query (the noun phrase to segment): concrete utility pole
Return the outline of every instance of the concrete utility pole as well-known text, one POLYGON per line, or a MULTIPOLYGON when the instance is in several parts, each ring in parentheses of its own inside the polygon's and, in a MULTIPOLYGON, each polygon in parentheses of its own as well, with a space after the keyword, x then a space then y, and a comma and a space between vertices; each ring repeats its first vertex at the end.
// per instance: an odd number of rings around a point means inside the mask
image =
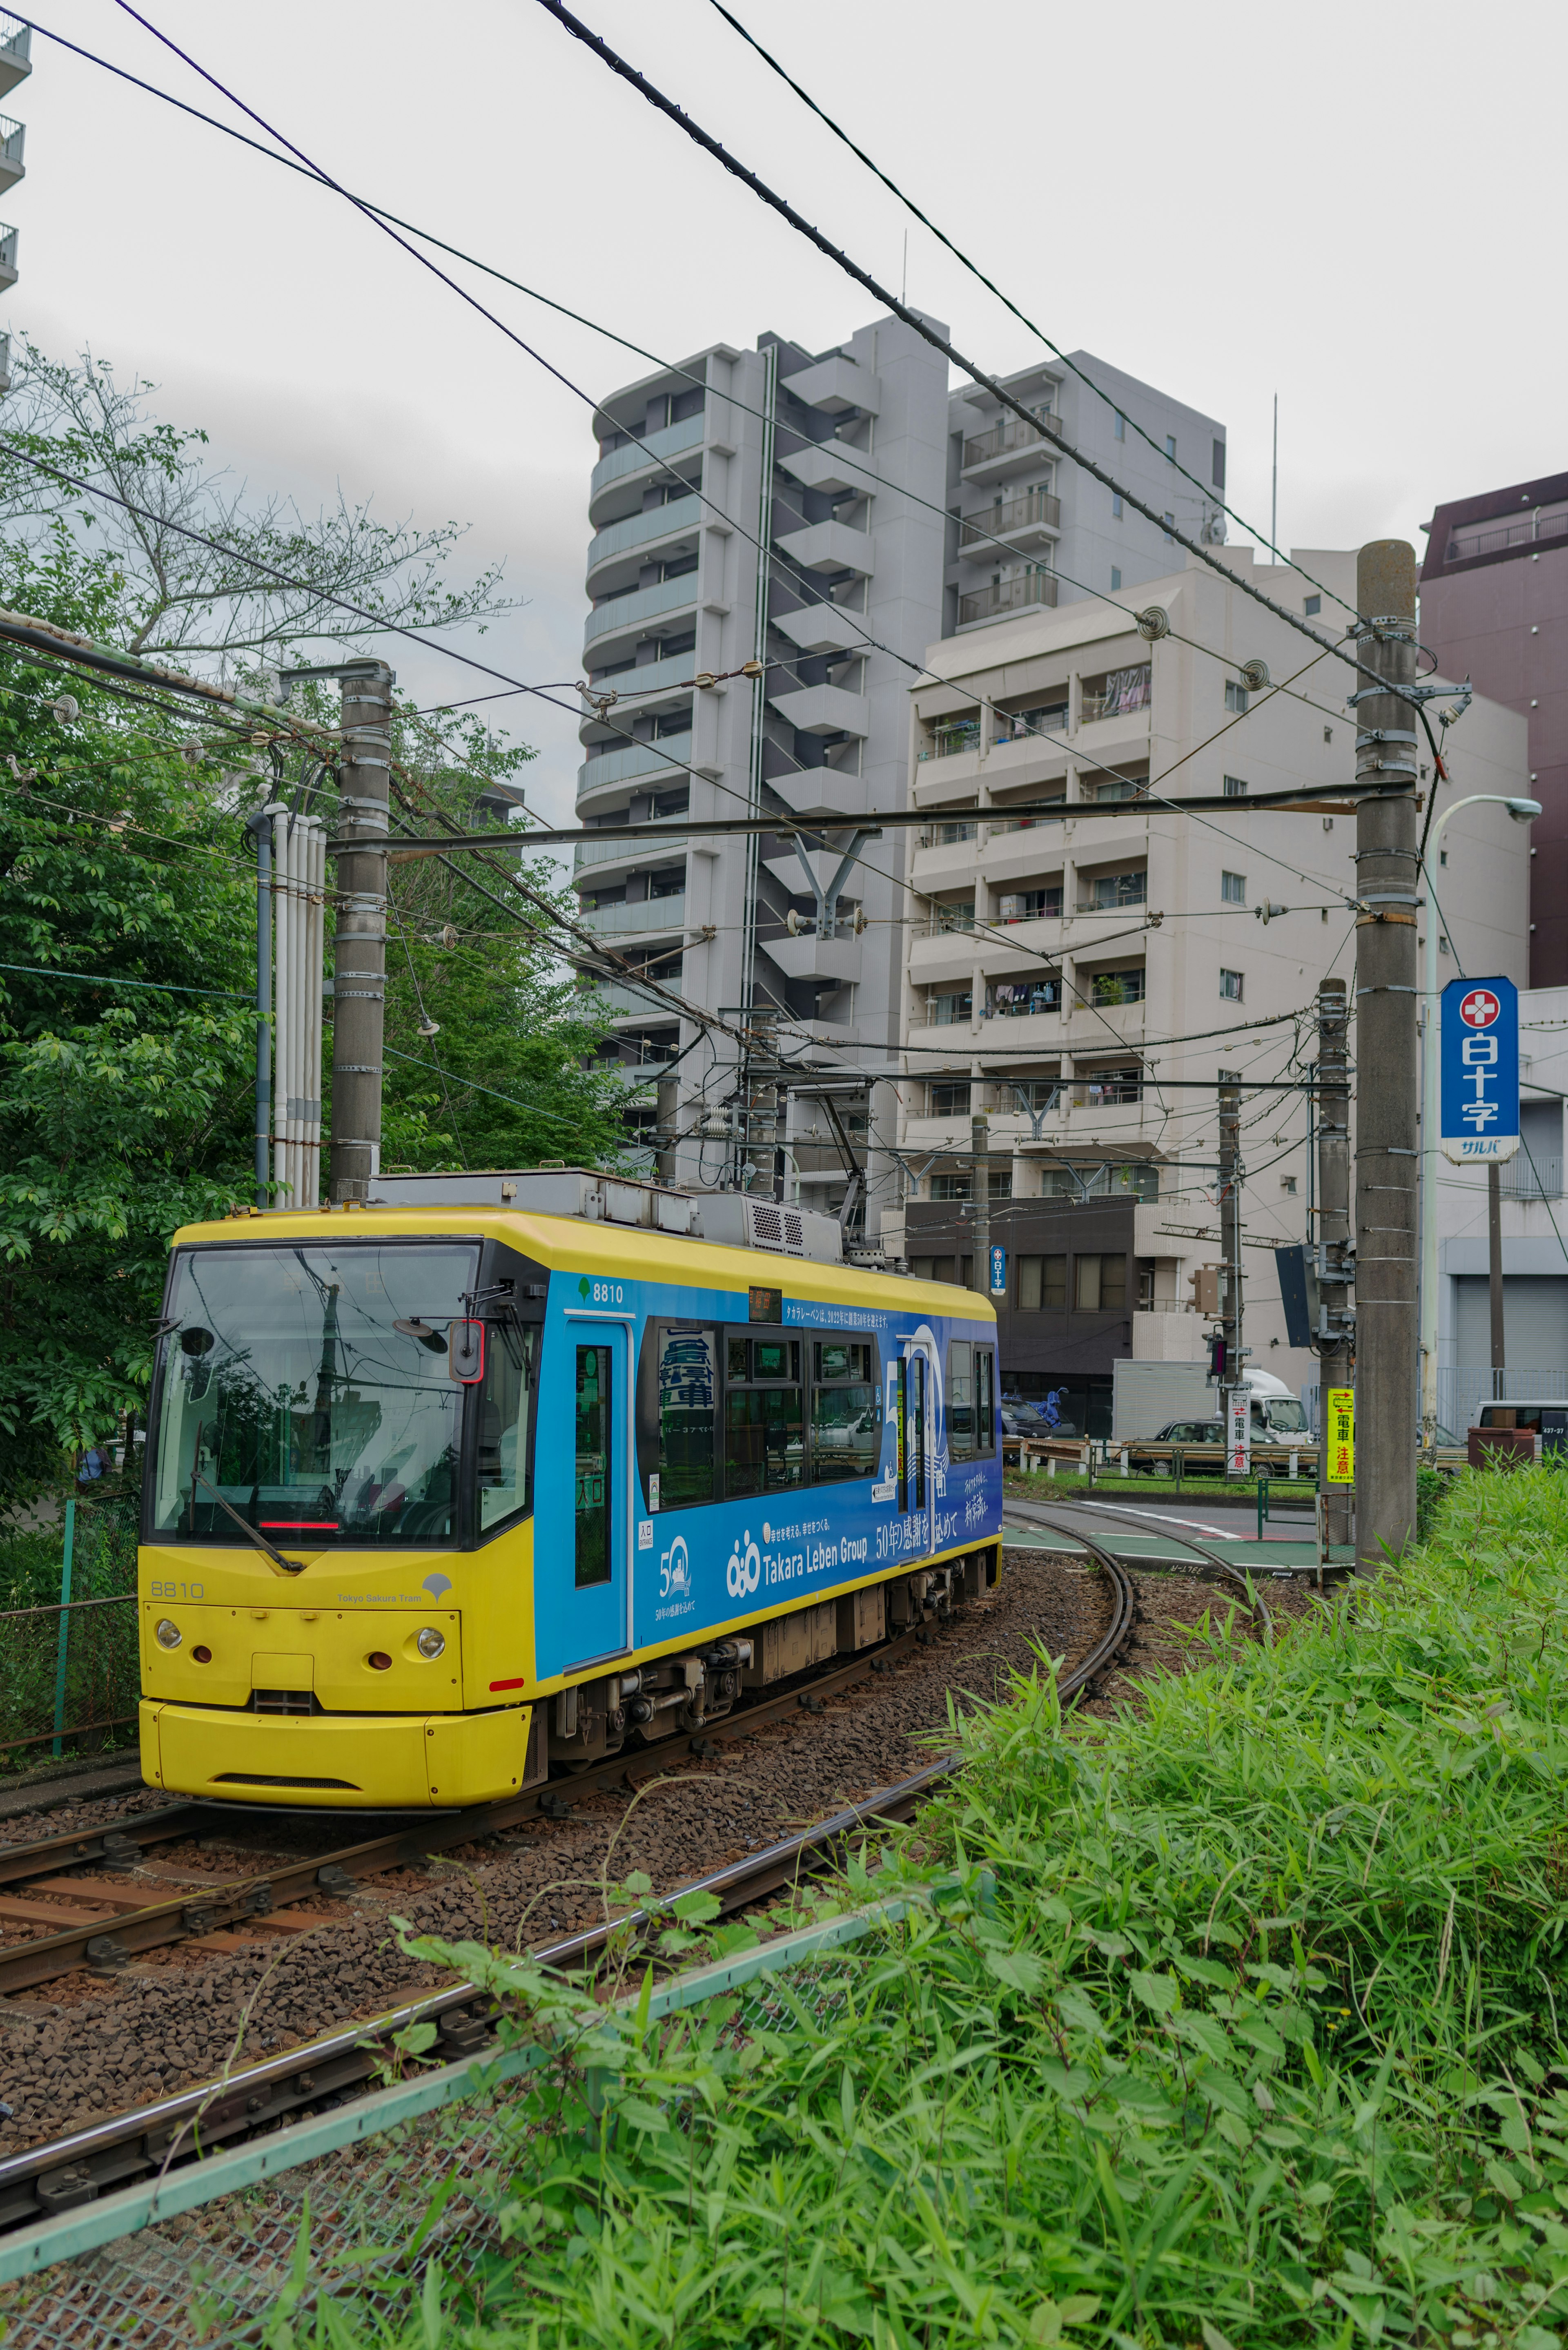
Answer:
POLYGON ((972 1187, 973 1194, 972 1286, 982 1296, 989 1295, 990 1255, 989 1119, 984 1112, 971 1117, 972 1187))
MULTIPOLYGON (((1358 1574, 1372 1575, 1412 1537, 1416 1518, 1417 1369, 1417 778, 1415 711, 1400 695, 1364 685, 1357 693, 1356 781, 1407 788, 1362 799, 1358 806, 1355 895, 1362 910, 1357 918, 1356 1378, 1356 1544, 1358 1574)), ((1416 555, 1407 542, 1381 541, 1362 547, 1357 568, 1358 654, 1364 663, 1394 686, 1408 688, 1417 681, 1416 555)))
MULTIPOLYGON (((1244 1176, 1240 1140, 1241 1104, 1240 1079, 1235 1072, 1219 1072, 1219 1172, 1223 1289, 1220 1303, 1226 1350, 1226 1381, 1220 1393, 1224 1442, 1229 1449, 1232 1390, 1245 1388, 1242 1338, 1243 1311, 1241 1264, 1241 1185, 1244 1176)), ((1228 1448, 1226 1477, 1231 1474, 1228 1448)))
POLYGON ((271 1029, 273 1012, 272 939, 273 925, 271 847, 274 804, 250 816, 246 827, 255 844, 257 896, 255 970, 256 1031, 254 1066, 254 1175, 256 1208, 265 1210, 271 1203, 271 1130, 272 1118, 271 1029))
POLYGON ((1501 1167, 1495 1160, 1488 1163, 1489 1289, 1492 1389, 1494 1399, 1502 1397, 1506 1384, 1504 1374, 1506 1366, 1501 1201, 1501 1167))
POLYGON ((369 660, 341 666, 343 749, 338 826, 329 1191, 331 1202, 367 1199, 379 1169, 382 1105, 391 688, 395 675, 384 662, 369 660))
POLYGON ((1317 1000, 1318 1054, 1316 1065, 1317 1163, 1317 1230, 1312 1236, 1319 1294, 1319 1316, 1315 1345, 1320 1362, 1320 1445, 1319 1486, 1322 1496, 1325 1541, 1330 1546, 1349 1544, 1352 1538, 1352 1487, 1328 1483, 1327 1391, 1351 1387, 1354 1325, 1348 1293, 1354 1264, 1351 1235, 1346 986, 1344 979, 1321 980, 1317 1000))

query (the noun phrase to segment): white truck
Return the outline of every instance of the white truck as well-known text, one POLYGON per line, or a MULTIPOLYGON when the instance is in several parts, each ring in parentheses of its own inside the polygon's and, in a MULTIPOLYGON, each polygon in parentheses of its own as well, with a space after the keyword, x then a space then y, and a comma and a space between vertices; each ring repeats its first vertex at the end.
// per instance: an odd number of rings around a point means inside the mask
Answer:
MULTIPOLYGON (((1127 1360, 1114 1364, 1113 1444, 1159 1440, 1163 1430, 1175 1423, 1219 1423, 1221 1407, 1219 1391, 1208 1383, 1208 1364, 1127 1360)), ((1250 1367, 1243 1369, 1242 1380, 1251 1391, 1253 1443, 1312 1442, 1306 1414, 1298 1397, 1276 1376, 1250 1367)))

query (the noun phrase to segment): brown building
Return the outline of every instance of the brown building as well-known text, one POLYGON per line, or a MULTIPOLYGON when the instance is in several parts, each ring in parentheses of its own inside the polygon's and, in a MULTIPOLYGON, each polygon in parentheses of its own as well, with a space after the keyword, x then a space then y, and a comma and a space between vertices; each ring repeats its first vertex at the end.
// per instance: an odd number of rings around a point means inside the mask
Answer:
MULTIPOLYGON (((1133 1313, 1153 1300, 1154 1260, 1135 1256, 1135 1197, 1091 1196, 1080 1201, 992 1199, 991 1244, 1007 1248, 1007 1292, 995 1297, 1002 1394, 1038 1401, 1054 1393, 1063 1419, 1076 1434, 1110 1435, 1114 1362, 1132 1356, 1133 1313)), ((973 1287, 972 1209, 968 1201, 909 1202, 905 1243, 912 1273, 973 1287)))
POLYGON ((1438 506, 1431 522, 1420 587, 1420 635, 1445 679, 1470 678, 1480 692, 1527 716, 1531 789, 1544 809, 1532 829, 1529 984, 1536 988, 1568 984, 1568 475, 1567 472, 1438 506))

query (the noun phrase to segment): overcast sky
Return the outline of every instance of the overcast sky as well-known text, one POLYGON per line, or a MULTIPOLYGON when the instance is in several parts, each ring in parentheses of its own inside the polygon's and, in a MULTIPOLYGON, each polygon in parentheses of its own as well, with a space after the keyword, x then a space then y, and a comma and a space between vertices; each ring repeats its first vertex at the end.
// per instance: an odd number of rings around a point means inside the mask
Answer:
MULTIPOLYGON (((977 15, 922 0, 737 0, 735 13, 1064 349, 1084 347, 1227 423, 1231 504, 1268 529, 1272 396, 1280 393, 1280 543, 1324 546, 1417 533, 1437 502, 1563 467, 1562 356, 1568 324, 1547 257, 1559 203, 1554 146, 1527 91, 1556 87, 1563 21, 1543 5, 1321 5, 1310 10, 1126 0, 1115 11, 993 0, 977 15)), ((525 608, 468 649, 531 682, 579 674, 590 408, 343 203, 36 36, 33 77, 2 103, 27 123, 26 179, 0 203, 22 241, 8 322, 61 359, 84 347, 155 381, 169 421, 203 424, 234 472, 306 505, 372 494, 383 515, 469 521, 472 561, 499 556, 525 608)), ((874 315, 867 297, 566 35, 535 1, 272 0, 265 8, 153 0, 151 21, 336 179, 665 357, 773 329, 821 349, 874 315)), ((701 0, 578 0, 603 36, 876 274, 908 291, 987 367, 1021 367, 1039 347, 919 228, 701 0)), ((112 0, 50 0, 49 27, 213 113, 243 119, 112 0)), ((574 382, 597 396, 646 371, 644 363, 519 295, 460 269, 463 283, 574 382)), ((498 722, 543 752, 532 797, 556 821, 570 821, 577 749, 569 717, 524 699, 493 705, 498 722)), ((404 647, 390 652, 402 681, 429 701, 485 689, 452 662, 404 647)))

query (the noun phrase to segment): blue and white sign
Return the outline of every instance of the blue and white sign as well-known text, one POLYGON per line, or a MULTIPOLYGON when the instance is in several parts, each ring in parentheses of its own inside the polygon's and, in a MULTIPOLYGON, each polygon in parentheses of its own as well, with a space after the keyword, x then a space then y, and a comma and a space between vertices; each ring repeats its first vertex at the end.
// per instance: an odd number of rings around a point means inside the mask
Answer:
POLYGON ((1511 980, 1497 978, 1450 981, 1441 996, 1439 1147, 1444 1156, 1454 1162, 1507 1161, 1518 1151, 1521 1142, 1518 994, 1511 980))
POLYGON ((1002 1246, 992 1246, 990 1250, 990 1288, 992 1295, 1005 1295, 1007 1284, 1006 1249, 1002 1246))

